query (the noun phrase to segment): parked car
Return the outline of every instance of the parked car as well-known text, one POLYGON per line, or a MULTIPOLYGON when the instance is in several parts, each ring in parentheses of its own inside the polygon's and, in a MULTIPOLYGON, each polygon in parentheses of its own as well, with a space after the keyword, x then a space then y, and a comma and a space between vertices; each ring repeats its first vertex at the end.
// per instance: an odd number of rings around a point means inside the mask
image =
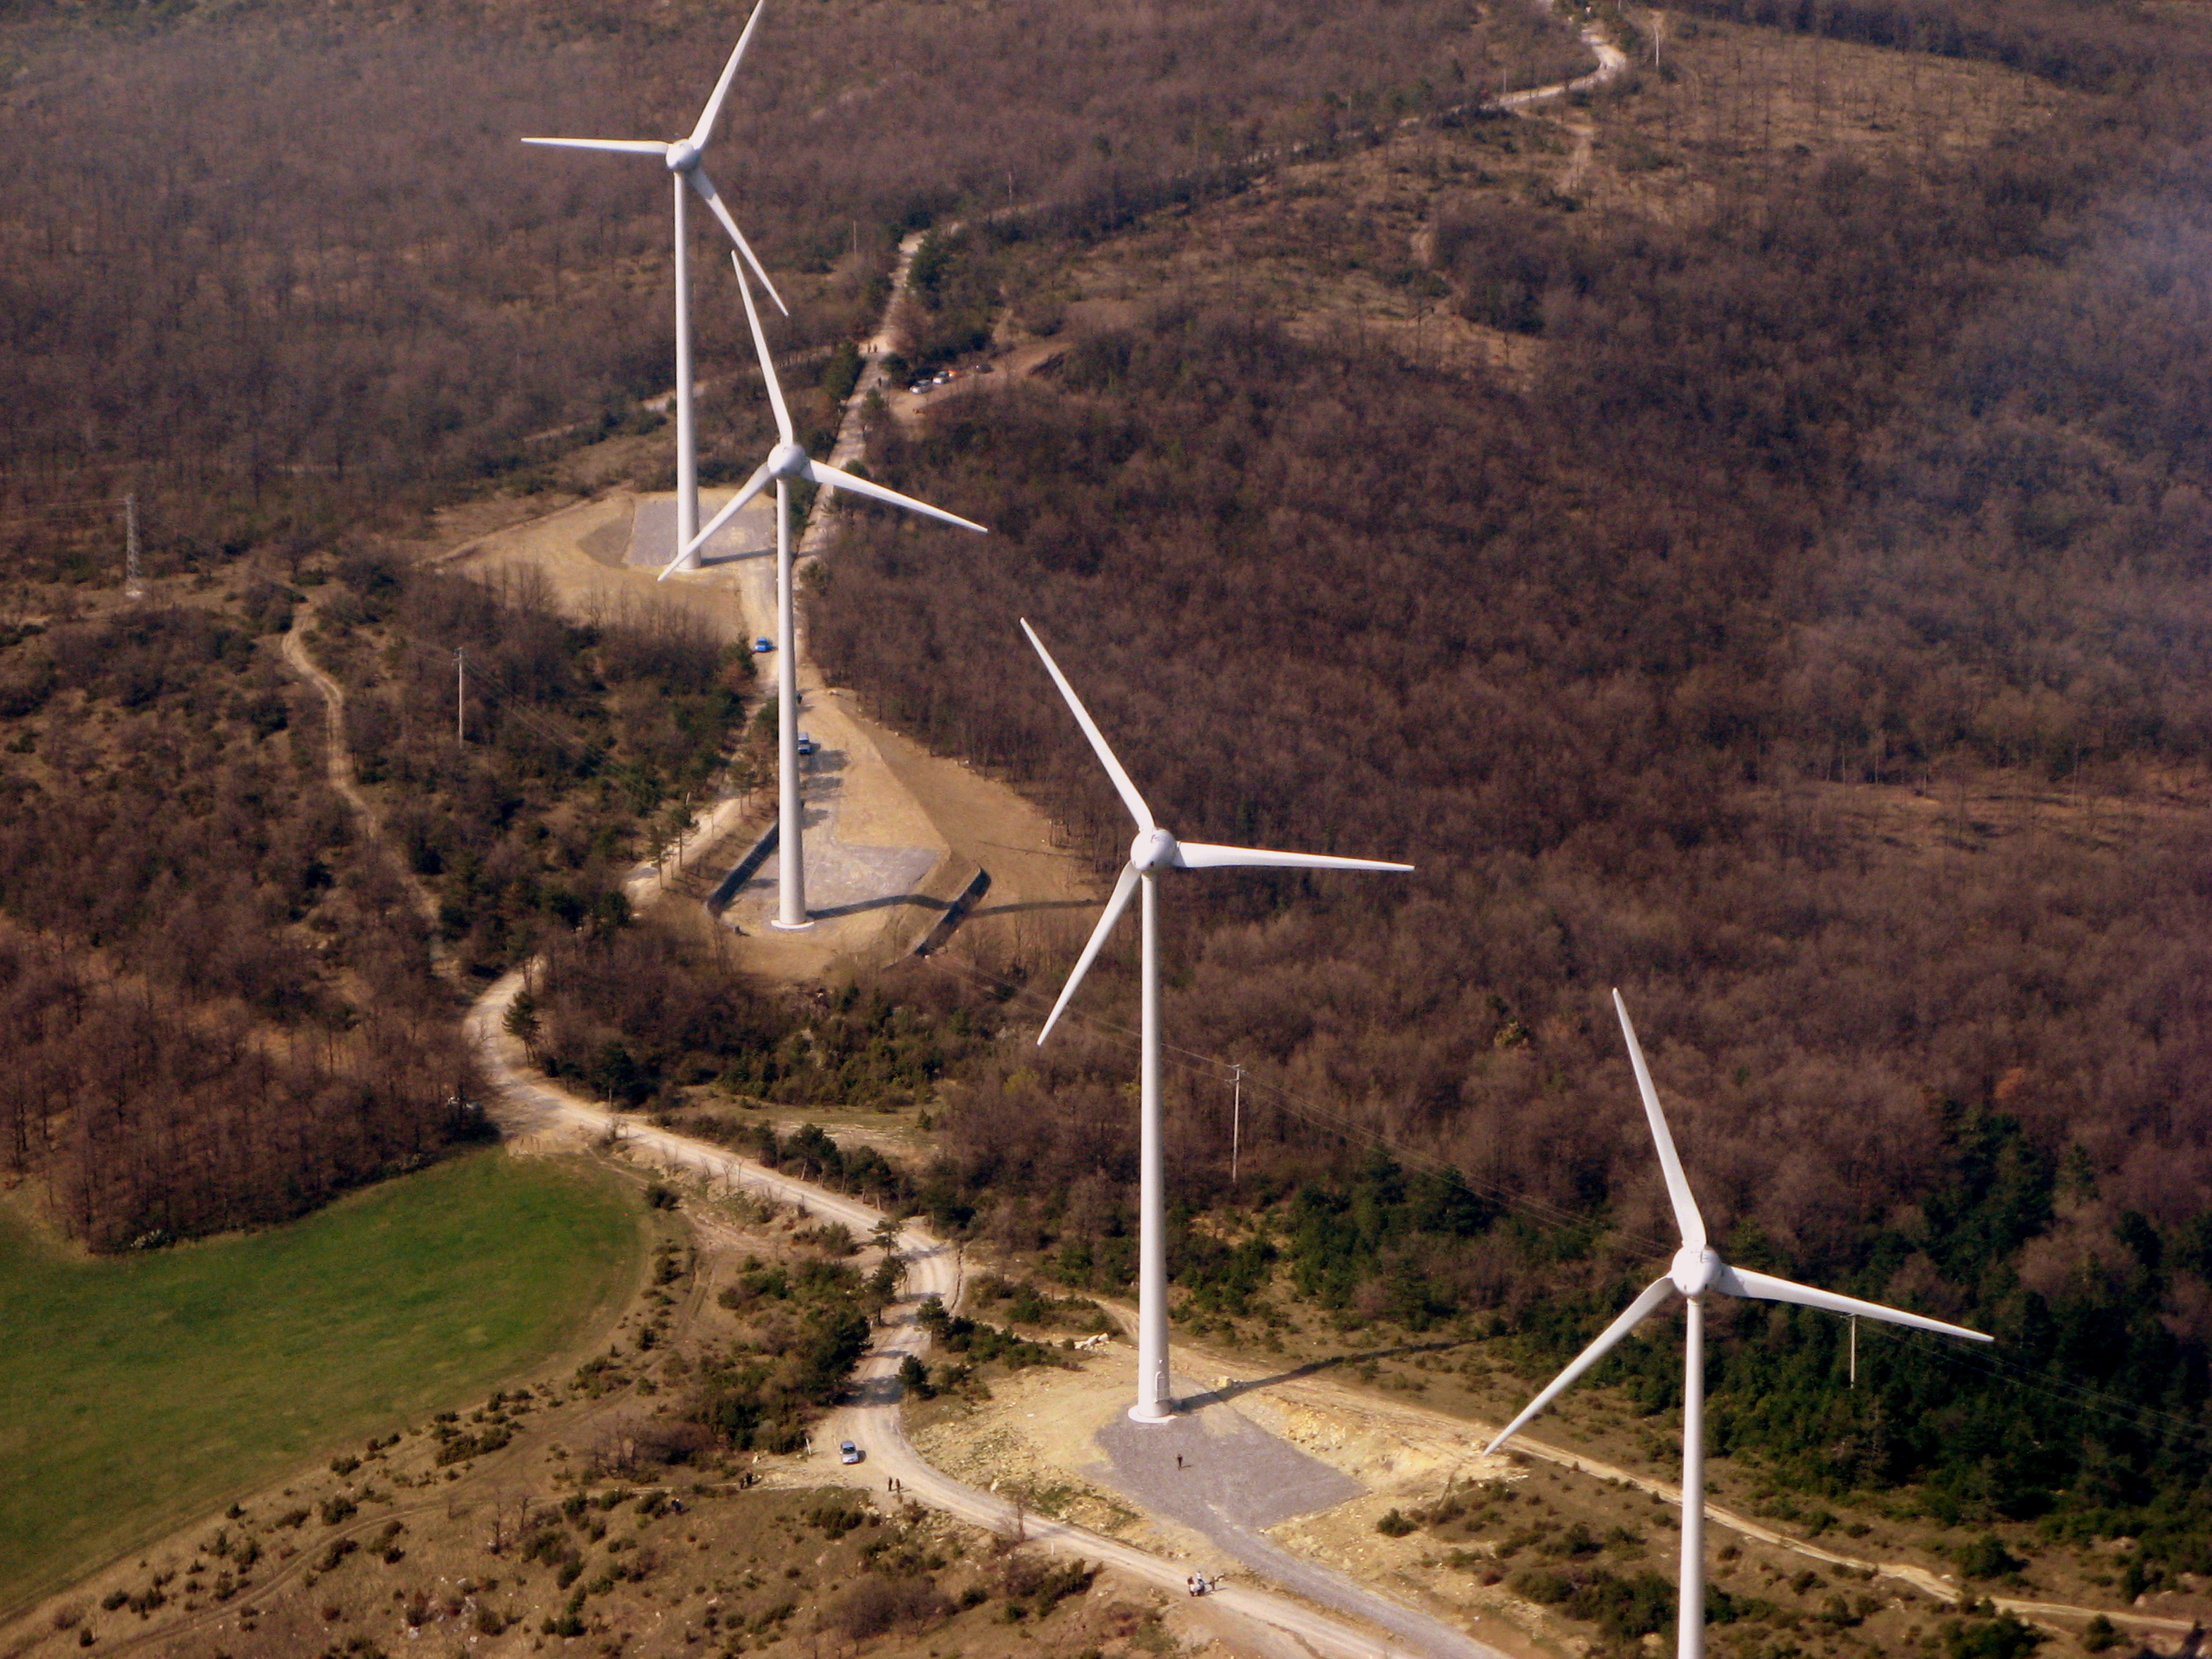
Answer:
POLYGON ((840 1443, 840 1453, 841 1463, 847 1465, 859 1464, 863 1459, 863 1454, 854 1443, 848 1439, 840 1443))
POLYGON ((800 757, 811 757, 817 752, 818 745, 811 735, 802 732, 799 734, 796 744, 796 750, 800 757))
POLYGON ((757 638, 753 644, 752 650, 757 654, 773 653, 775 648, 774 642, 766 636, 761 636, 757 638))

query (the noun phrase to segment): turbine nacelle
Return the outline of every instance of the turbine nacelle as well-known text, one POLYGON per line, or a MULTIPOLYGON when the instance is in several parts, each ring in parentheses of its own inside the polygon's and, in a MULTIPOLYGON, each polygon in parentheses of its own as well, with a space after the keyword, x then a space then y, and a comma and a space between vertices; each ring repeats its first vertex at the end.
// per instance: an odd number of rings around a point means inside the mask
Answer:
MULTIPOLYGON (((690 134, 672 142, 553 137, 524 137, 525 144, 654 156, 685 186, 698 196, 722 227, 781 311, 788 312, 763 265, 745 240, 703 167, 703 155, 748 45, 764 10, 765 0, 758 1, 699 119, 690 134)), ((687 255, 683 240, 683 199, 680 189, 677 204, 678 237, 676 250, 679 297, 685 292, 681 273, 687 255)), ((688 349, 688 309, 679 298, 678 337, 679 361, 688 349)), ((691 392, 689 383, 678 386, 679 410, 688 410, 691 392)), ((688 427, 688 415, 678 422, 688 427)))
POLYGON ((1700 1309, 1707 1293, 1798 1305, 1983 1342, 1992 1340, 1987 1334, 1941 1321, 1755 1272, 1733 1268, 1708 1244, 1705 1227, 1684 1173, 1647 1064, 1624 1002, 1616 990, 1614 1002, 1682 1241, 1665 1275, 1652 1283, 1492 1441, 1487 1450, 1494 1452, 1674 1295, 1680 1294, 1700 1309))
POLYGON ((1154 828, 1139 831, 1130 845, 1129 865, 1140 873, 1152 874, 1164 870, 1184 867, 1180 847, 1173 835, 1163 829, 1154 828))
MULTIPOLYGON (((984 527, 858 476, 811 459, 796 441, 795 428, 785 402, 743 265, 734 252, 731 258, 780 439, 736 495, 679 551, 662 573, 661 580, 673 574, 726 524, 772 483, 803 482, 869 498, 959 527, 984 534, 984 527)), ((701 171, 691 175, 695 183, 706 176, 701 171)))
POLYGON ((1686 1297, 1697 1297, 1716 1285, 1727 1269, 1721 1257, 1709 1247, 1694 1248, 1686 1243, 1675 1255, 1670 1265, 1668 1277, 1674 1288, 1686 1297))
POLYGON ((1048 1038, 1144 878, 1170 869, 1274 868, 1406 872, 1411 866, 1372 860, 1194 842, 1184 843, 1160 826, 1067 680, 1025 619, 1021 625, 1137 826, 1127 860, 1094 930, 1037 1037, 1040 1045, 1048 1038))

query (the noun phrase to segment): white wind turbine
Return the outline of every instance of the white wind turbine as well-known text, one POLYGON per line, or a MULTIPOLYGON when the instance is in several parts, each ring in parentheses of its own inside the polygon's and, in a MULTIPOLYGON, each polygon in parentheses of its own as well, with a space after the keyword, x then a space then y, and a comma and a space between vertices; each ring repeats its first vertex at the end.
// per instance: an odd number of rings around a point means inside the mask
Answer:
POLYGON ((799 773, 796 669, 797 658, 788 485, 795 479, 864 495, 965 529, 986 534, 985 527, 852 474, 811 460, 798 444, 744 269, 733 253, 732 258, 780 439, 738 494, 682 547, 661 574, 660 580, 696 562, 696 551, 773 480, 776 489, 779 759, 779 903, 774 927, 790 932, 811 927, 805 908, 799 773))
POLYGON ((1704 1630, 1703 1301, 1708 1292, 1798 1304, 1984 1342, 1994 1340, 1977 1331, 1751 1271, 1730 1267, 1711 1247, 1668 1128, 1649 1069, 1619 990, 1613 997, 1682 1242, 1666 1275, 1655 1281, 1502 1431, 1486 1450, 1495 1452, 1674 1293, 1686 1298, 1686 1330, 1683 1434, 1683 1502, 1676 1659, 1701 1659, 1704 1630))
POLYGON ((766 2, 759 0, 699 119, 688 136, 671 142, 544 137, 524 137, 525 144, 658 156, 672 175, 676 337, 677 463, 677 544, 688 550, 698 529, 698 508, 688 261, 687 186, 704 201, 761 279, 781 311, 787 308, 702 167, 703 152, 766 2))
POLYGON ((1165 1421, 1174 1414, 1169 1375, 1160 1068, 1159 979, 1157 937, 1157 878, 1170 869, 1273 867, 1407 872, 1411 865, 1181 842, 1159 825, 1036 632, 1024 619, 1021 624, 1138 826, 1128 857, 1107 904, 1037 1039, 1040 1047, 1050 1034, 1141 882, 1141 987, 1139 1339, 1137 1401, 1127 1415, 1139 1422, 1165 1421))

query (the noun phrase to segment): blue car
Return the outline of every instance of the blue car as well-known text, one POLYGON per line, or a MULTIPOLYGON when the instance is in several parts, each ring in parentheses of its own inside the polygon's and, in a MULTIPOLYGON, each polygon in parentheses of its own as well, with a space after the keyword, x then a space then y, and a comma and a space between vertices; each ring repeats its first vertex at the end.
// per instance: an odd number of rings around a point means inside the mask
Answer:
POLYGON ((775 648, 774 642, 766 636, 759 636, 754 641, 752 648, 755 654, 771 653, 775 648))

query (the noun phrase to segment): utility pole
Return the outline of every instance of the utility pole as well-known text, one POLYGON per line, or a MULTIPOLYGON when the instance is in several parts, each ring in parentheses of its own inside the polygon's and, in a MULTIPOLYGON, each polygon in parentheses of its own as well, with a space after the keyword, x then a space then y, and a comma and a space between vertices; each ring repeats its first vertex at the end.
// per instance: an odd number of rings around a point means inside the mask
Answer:
POLYGON ((457 743, 465 745, 465 648, 457 647, 454 653, 457 673, 457 696, 456 715, 457 743))
POLYGON ((126 540, 126 596, 132 598, 142 597, 143 592, 141 568, 141 549, 134 492, 126 494, 125 501, 126 540))
POLYGON ((1854 1315, 1850 1316, 1849 1343, 1849 1371, 1850 1387, 1855 1389, 1857 1316, 1854 1315))
POLYGON ((1233 1067, 1232 1087, 1232 1187, 1237 1183, 1241 1131, 1241 1080, 1244 1067, 1240 1064, 1233 1067))

